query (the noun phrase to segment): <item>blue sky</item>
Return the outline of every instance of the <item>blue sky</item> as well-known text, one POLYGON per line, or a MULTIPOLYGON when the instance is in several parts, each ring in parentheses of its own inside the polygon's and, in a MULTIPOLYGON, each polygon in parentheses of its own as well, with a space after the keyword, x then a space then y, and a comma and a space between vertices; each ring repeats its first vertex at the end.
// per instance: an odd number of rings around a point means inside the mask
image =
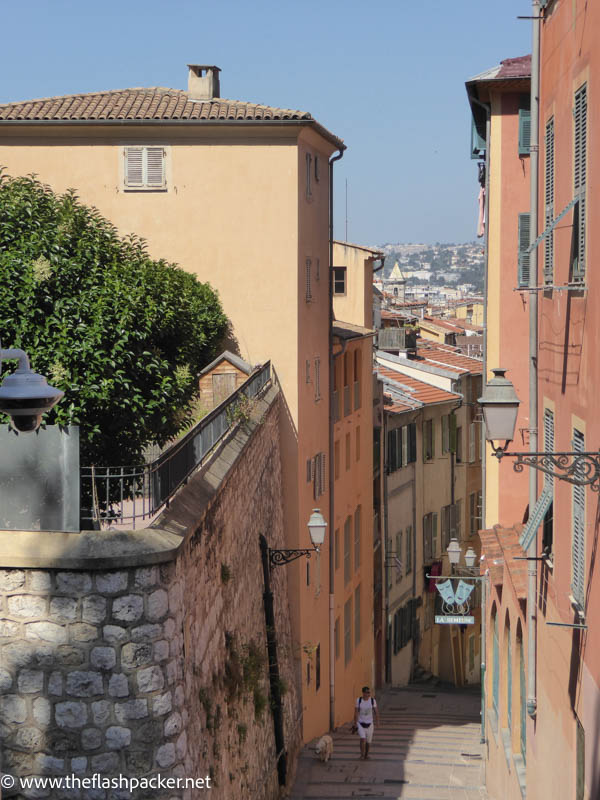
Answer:
POLYGON ((530 53, 531 23, 516 16, 531 14, 528 0, 415 0, 211 0, 101 0, 34 0, 2 3, 3 39, 0 55, 0 102, 90 91, 152 85, 187 88, 187 62, 220 65, 222 96, 308 111, 349 145, 343 159, 336 164, 336 239, 345 237, 345 184, 348 180, 348 240, 361 243, 463 241, 475 239, 477 186, 475 162, 469 159, 469 116, 464 81, 503 59, 530 53))

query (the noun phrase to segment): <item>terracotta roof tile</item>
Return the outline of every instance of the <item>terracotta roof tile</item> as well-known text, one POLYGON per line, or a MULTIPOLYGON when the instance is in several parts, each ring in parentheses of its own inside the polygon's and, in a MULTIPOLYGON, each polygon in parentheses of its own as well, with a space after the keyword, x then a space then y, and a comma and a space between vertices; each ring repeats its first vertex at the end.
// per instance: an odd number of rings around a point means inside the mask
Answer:
POLYGON ((500 62, 500 69, 496 77, 499 79, 509 78, 526 77, 531 77, 531 53, 522 57, 508 58, 500 62))
POLYGON ((132 119, 153 120, 160 119, 179 120, 202 119, 253 120, 308 120, 313 119, 308 112, 274 107, 219 98, 208 101, 191 101, 186 91, 159 87, 151 87, 87 93, 0 104, 0 120, 10 121, 47 120, 101 120, 132 119))
POLYGON ((522 600, 527 598, 527 562, 520 559, 526 554, 518 541, 522 528, 521 524, 506 528, 496 524, 492 529, 483 530, 479 531, 482 555, 481 570, 489 569, 491 581, 495 584, 505 584, 510 582, 517 597, 522 600))
POLYGON ((483 364, 481 360, 460 354, 457 348, 449 345, 443 345, 427 341, 427 344, 422 340, 418 342, 417 351, 417 355, 434 366, 441 366, 457 372, 457 374, 482 374, 483 370, 483 364))
POLYGON ((457 401, 461 399, 460 395, 445 390, 416 379, 397 370, 384 367, 378 366, 377 371, 380 376, 388 380, 399 384, 399 391, 404 393, 408 396, 417 401, 424 404, 437 404, 447 402, 457 401))

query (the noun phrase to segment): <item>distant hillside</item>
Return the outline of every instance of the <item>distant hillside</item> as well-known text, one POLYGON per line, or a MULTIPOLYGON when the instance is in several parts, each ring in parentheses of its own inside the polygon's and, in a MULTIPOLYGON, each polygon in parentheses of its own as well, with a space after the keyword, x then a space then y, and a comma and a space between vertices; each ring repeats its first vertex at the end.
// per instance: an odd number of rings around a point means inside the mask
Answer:
POLYGON ((388 277, 397 260, 407 280, 407 285, 423 284, 452 286, 466 284, 471 284, 475 292, 483 292, 484 262, 483 243, 469 242, 460 244, 446 243, 427 244, 409 243, 390 243, 378 246, 385 254, 384 276, 388 277))

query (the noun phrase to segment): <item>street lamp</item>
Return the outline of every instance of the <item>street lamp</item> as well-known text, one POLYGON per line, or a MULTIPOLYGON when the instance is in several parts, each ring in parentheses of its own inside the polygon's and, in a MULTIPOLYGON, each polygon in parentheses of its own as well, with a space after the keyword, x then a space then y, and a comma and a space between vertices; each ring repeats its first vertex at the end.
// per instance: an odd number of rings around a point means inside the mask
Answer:
POLYGON ((546 474, 579 486, 589 485, 592 490, 598 492, 600 488, 600 452, 576 452, 572 451, 554 452, 508 452, 508 445, 513 440, 519 404, 512 382, 505 377, 506 369, 492 369, 494 376, 486 385, 483 394, 478 400, 482 408, 486 427, 486 439, 491 445, 493 453, 500 461, 505 455, 516 459, 513 468, 516 472, 522 472, 525 465, 546 474), (504 446, 493 444, 504 439, 504 446))
POLYGON ((36 431, 40 426, 43 414, 48 411, 64 396, 64 392, 49 385, 45 377, 36 373, 31 369, 28 356, 23 350, 17 349, 0 350, 0 367, 3 360, 19 359, 19 364, 14 373, 8 375, 0 386, 0 411, 10 416, 13 427, 19 432, 23 433, 36 431))
MULTIPOLYGON (((314 509, 307 524, 313 546, 312 548, 294 549, 273 549, 267 547, 269 564, 271 566, 283 565, 291 562, 303 556, 310 558, 313 552, 319 552, 325 538, 327 524, 319 509, 314 509)), ((263 539, 266 546, 266 539, 261 536, 261 548, 263 539)))
POLYGON ((324 542, 327 524, 319 509, 314 509, 307 524, 313 547, 300 549, 270 549, 265 536, 261 534, 259 539, 262 561, 264 584, 263 596, 265 615, 271 701, 273 720, 279 785, 284 786, 286 782, 287 770, 287 755, 285 749, 281 687, 278 662, 274 607, 270 576, 271 567, 287 564, 303 556, 310 558, 313 552, 319 552, 324 542))

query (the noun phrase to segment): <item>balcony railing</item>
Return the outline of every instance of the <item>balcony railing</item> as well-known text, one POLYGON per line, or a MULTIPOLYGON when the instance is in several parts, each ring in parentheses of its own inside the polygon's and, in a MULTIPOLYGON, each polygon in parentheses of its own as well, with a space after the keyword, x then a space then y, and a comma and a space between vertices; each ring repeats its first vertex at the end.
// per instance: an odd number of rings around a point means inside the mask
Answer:
POLYGON ((135 466, 81 467, 81 493, 84 505, 88 504, 88 513, 82 512, 82 519, 98 524, 119 524, 126 521, 132 521, 134 529, 136 520, 143 520, 153 516, 171 499, 177 490, 213 449, 237 423, 244 413, 244 403, 253 398, 271 381, 270 361, 250 376, 241 386, 201 420, 180 439, 175 442, 151 463, 135 466))

